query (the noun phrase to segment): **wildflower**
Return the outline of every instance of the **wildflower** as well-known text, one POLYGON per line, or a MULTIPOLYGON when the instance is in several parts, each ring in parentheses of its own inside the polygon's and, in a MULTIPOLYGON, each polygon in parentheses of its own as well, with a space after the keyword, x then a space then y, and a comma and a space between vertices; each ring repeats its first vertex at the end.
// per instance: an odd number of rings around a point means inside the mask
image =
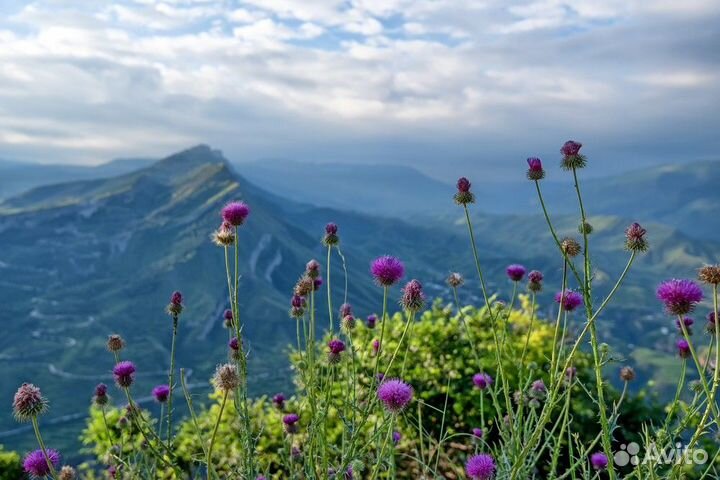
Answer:
POLYGON ((683 317, 682 320, 682 326, 679 318, 675 320, 675 323, 678 329, 682 334, 684 325, 685 329, 688 333, 688 335, 692 335, 692 331, 691 328, 694 323, 694 320, 690 317, 683 317))
POLYGON ((506 273, 510 280, 517 282, 522 280, 526 274, 526 270, 524 266, 517 264, 511 264, 506 269, 506 273))
POLYGON ((536 157, 527 158, 528 167, 527 176, 529 180, 537 181, 543 179, 545 176, 545 172, 543 168, 541 159, 536 157))
POLYGON ((378 383, 382 383, 384 380, 385 375, 381 372, 378 372, 376 376, 376 380, 378 383))
POLYGON ((42 450, 36 450, 27 454, 24 459, 23 464, 25 472, 34 477, 44 477, 50 475, 51 471, 48 462, 52 464, 55 469, 59 468, 61 460, 61 457, 58 451, 53 449, 46 449, 47 460, 42 450))
POLYGON ((472 433, 473 437, 480 439, 481 438, 484 436, 484 432, 483 429, 477 427, 472 429, 472 433))
POLYGON ((543 286, 542 284, 544 277, 541 272, 536 270, 532 270, 528 275, 528 289, 532 292, 536 293, 541 291, 543 286))
POLYGON ((266 480, 266 477, 264 475, 260 475, 256 477, 256 480, 266 480))
POLYGON ((328 361, 332 364, 338 363, 341 359, 341 354, 345 349, 346 347, 343 341, 339 339, 333 339, 328 342, 328 347, 329 351, 328 356, 328 361))
POLYGON ((628 227, 625 232, 626 238, 625 247, 628 251, 635 252, 644 252, 648 250, 649 246, 647 241, 644 237, 647 232, 639 223, 635 222, 628 227))
POLYGON ((591 455, 590 459, 592 466, 595 470, 605 470, 608 466, 608 457, 604 453, 600 452, 596 452, 591 455))
POLYGON ((418 280, 414 279, 409 281, 403 289, 403 294, 400 303, 403 307, 405 309, 411 312, 417 312, 423 308, 425 301, 425 296, 422 289, 422 285, 418 280))
POLYGON ((294 288, 294 293, 296 296, 305 297, 311 293, 314 289, 314 280, 307 276, 308 275, 303 275, 297 282, 294 288))
POLYGON ((297 424, 300 418, 298 414, 292 413, 283 416, 282 420, 284 425, 285 431, 289 434, 294 434, 298 432, 298 426, 297 424))
POLYGON ((320 276, 320 263, 313 259, 306 264, 306 275, 310 278, 314 279, 320 276))
POLYGON ((572 258, 576 256, 581 253, 582 249, 579 243, 574 239, 569 237, 565 237, 561 242, 561 248, 563 252, 567 257, 572 258))
POLYGON ((710 312, 707 316, 707 331, 711 333, 712 334, 714 334, 716 330, 715 321, 716 321, 715 314, 714 312, 710 312))
POLYGON ((299 459, 302 455, 302 453, 299 447, 298 447, 294 445, 291 448, 291 457, 295 460, 299 459))
POLYGON ((593 226, 589 223, 589 222, 585 221, 578 226, 578 232, 583 235, 590 235, 594 230, 593 226))
POLYGON ((542 379, 539 379, 532 382, 530 391, 532 395, 539 396, 543 396, 547 393, 547 389, 542 379))
POLYGON ((562 292, 558 292, 555 296, 555 302, 562 305, 562 309, 569 312, 574 311, 575 309, 583 304, 583 299, 581 295, 577 292, 569 290, 566 290, 562 292))
POLYGON ((484 373, 476 373, 472 379, 473 383, 478 389, 483 390, 487 388, 492 385, 493 381, 492 377, 488 374, 484 373))
POLYGON ((402 262, 394 256, 384 255, 374 260, 371 265, 371 272, 377 283, 385 288, 393 285, 404 276, 404 266, 402 262))
POLYGON ((325 227, 325 235, 323 238, 322 243, 326 246, 331 246, 339 244, 339 238, 337 234, 338 228, 337 224, 330 222, 325 227))
POLYGON ((380 342, 378 339, 374 339, 372 343, 372 346, 373 352, 376 356, 377 355, 380 349, 380 342))
POLYGON ((213 242, 218 246, 227 247, 231 245, 235 242, 235 232, 233 227, 228 221, 223 221, 219 228, 211 235, 213 242))
POLYGON ((467 461, 466 466, 466 474, 473 480, 490 480, 494 475, 496 468, 495 462, 492 456, 488 454, 481 453, 470 457, 467 461))
POLYGON ((226 309, 223 314, 224 324, 226 328, 231 328, 234 324, 234 319, 232 310, 228 309, 226 309))
POLYGON ((560 151, 563 156, 561 167, 566 170, 570 170, 584 168, 586 165, 586 157, 578 152, 583 147, 581 143, 569 140, 562 147, 560 151))
POLYGON ((571 366, 566 369, 565 375, 567 382, 571 383, 576 377, 577 375, 577 371, 576 367, 572 366, 571 366))
POLYGON ((301 318, 304 314, 304 310, 306 303, 305 298, 296 294, 291 298, 291 303, 290 316, 294 318, 301 318))
POLYGON ((372 315, 367 316, 366 320, 368 329, 369 328, 375 328, 377 320, 377 316, 374 314, 370 314, 372 315))
POLYGON ((78 477, 77 476, 75 469, 70 466, 65 465, 67 466, 63 466, 58 475, 58 480, 74 480, 78 477))
POLYGON ((128 427, 129 425, 129 419, 125 416, 124 415, 118 418, 117 424, 120 429, 124 429, 128 427))
POLYGON ((412 387, 408 384, 398 379, 385 380, 378 388, 377 393, 378 398, 382 401, 388 411, 392 413, 398 413, 404 409, 412 400, 414 392, 412 387))
POLYGON ((131 386, 134 380, 134 376, 136 371, 135 365, 130 361, 122 361, 117 363, 113 369, 115 380, 119 387, 123 388, 127 388, 131 386))
POLYGON ((48 401, 44 398, 40 389, 34 385, 29 383, 23 383, 15 393, 13 401, 13 411, 15 419, 20 422, 24 422, 29 421, 43 414, 47 411, 48 401))
POLYGON ((171 296, 171 300, 167 307, 167 312, 171 315, 175 317, 179 316, 183 309, 183 297, 180 291, 175 291, 171 296))
POLYGON ((108 337, 107 344, 107 349, 111 352, 115 353, 123 349, 125 345, 123 338, 120 335, 114 334, 108 337))
POLYGON ((464 279, 460 273, 454 272, 449 275, 447 279, 447 283, 450 287, 455 288, 456 288, 463 285, 464 283, 464 279))
POLYGON ((620 370, 620 378, 625 382, 629 382, 635 379, 636 375, 635 372, 633 368, 629 366, 623 366, 620 370))
POLYGON ((720 284, 720 264, 715 265, 707 265, 701 268, 698 273, 698 279, 702 282, 713 285, 717 285, 720 284))
POLYGON ((339 310, 339 314, 342 319, 346 316, 354 314, 353 313, 352 307, 349 303, 345 303, 343 304, 342 304, 339 310))
POLYGON ((528 406, 534 409, 539 408, 541 404, 540 405, 540 401, 536 398, 531 398, 528 402, 528 406))
POLYGON ((355 327, 356 322, 354 316, 352 315, 346 315, 342 320, 342 328, 347 332, 348 332, 352 331, 355 327))
POLYGON ((224 364, 218 366, 212 380, 215 388, 224 392, 228 392, 238 388, 240 381, 237 370, 235 365, 231 364, 224 364))
POLYGON ((108 474, 110 478, 115 479, 117 475, 118 471, 118 468, 114 466, 109 466, 107 470, 108 474))
POLYGON ((159 385, 153 388, 152 394, 156 401, 160 403, 164 403, 167 401, 170 394, 170 386, 162 384, 164 385, 159 385))
POLYGON ((656 290, 657 298, 663 302, 668 313, 676 315, 684 315, 693 311, 697 303, 701 301, 703 297, 703 293, 700 287, 696 283, 691 280, 681 279, 672 279, 661 283, 656 290))
POLYGON ((318 291, 322 285, 323 283, 323 281, 321 277, 316 277, 318 278, 313 279, 313 289, 314 291, 318 291))
POLYGON ((223 220, 235 227, 242 225, 244 223, 250 212, 248 205, 243 202, 235 201, 227 204, 222 210, 222 214, 223 220))
POLYGON ((688 341, 684 339, 679 339, 676 343, 676 348, 677 346, 679 356, 682 358, 688 358, 691 354, 690 346, 688 341))
POLYGON ((461 177, 457 182, 457 191, 454 197, 454 201, 459 205, 463 205, 465 206, 470 203, 474 203, 475 199, 474 194, 470 192, 471 183, 466 177, 461 177))
POLYGON ((284 408, 285 402, 285 397, 283 393, 278 393, 272 397, 272 402, 277 409, 281 410, 284 408))
POLYGON ((398 444, 402 438, 402 437, 401 433, 397 431, 393 431, 392 435, 392 439, 394 444, 398 444))
POLYGON ((103 383, 99 383, 95 388, 95 393, 93 397, 93 400, 96 405, 101 407, 105 405, 109 402, 109 397, 107 394, 107 385, 103 383))

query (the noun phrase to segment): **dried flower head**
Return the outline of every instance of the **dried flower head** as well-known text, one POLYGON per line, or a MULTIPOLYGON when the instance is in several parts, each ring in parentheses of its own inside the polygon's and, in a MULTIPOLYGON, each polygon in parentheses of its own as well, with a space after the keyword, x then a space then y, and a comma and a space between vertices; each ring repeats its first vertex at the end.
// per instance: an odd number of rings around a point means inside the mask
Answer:
POLYGON ((63 466, 58 475, 58 480, 74 480, 78 477, 74 468, 66 465, 67 466, 63 466))
POLYGON ((240 381, 237 370, 235 365, 231 364, 224 364, 218 366, 212 380, 213 384, 215 388, 224 392, 234 391, 239 385, 240 381))
POLYGON ((111 352, 117 352, 123 349, 125 345, 123 338, 120 335, 114 334, 108 337, 107 344, 107 349, 111 352))
POLYGON ((228 221, 223 221, 218 229, 212 233, 211 238, 214 243, 218 246, 227 247, 234 244, 236 236, 235 235, 235 231, 232 225, 228 221))
POLYGON ((240 201, 229 202, 223 209, 221 213, 223 218, 223 220, 236 227, 243 224, 250 213, 248 205, 240 201))
POLYGON ((311 293, 314 289, 314 280, 304 274, 297 282, 294 289, 294 293, 296 296, 305 297, 311 293))
POLYGON ((379 399, 384 405, 387 410, 392 413, 398 413, 405 409, 412 399, 414 394, 413 388, 408 384, 398 379, 389 379, 380 384, 377 391, 377 395, 379 399))
POLYGON ((333 246, 339 244, 339 237, 337 234, 338 230, 338 226, 334 223, 330 223, 326 224, 325 229, 325 234, 321 242, 326 246, 333 246))
POLYGON ((48 407, 48 403, 42 394, 41 390, 33 384, 27 383, 23 383, 15 393, 13 401, 13 411, 15 419, 20 422, 24 422, 29 421, 45 413, 48 407))
POLYGON ((517 264, 511 264, 506 269, 506 273, 509 279, 515 282, 521 281, 524 277, 526 273, 526 270, 524 266, 517 264))
POLYGON ((629 366, 623 366, 620 370, 620 378, 625 382, 629 382, 634 380, 636 376, 635 372, 633 368, 629 366))
POLYGON ((488 480, 494 477, 496 469, 496 465, 492 455, 481 453, 480 454, 474 455, 469 458, 466 463, 466 472, 468 477, 473 480, 488 480))
POLYGON ((422 309, 425 303, 425 295, 423 291, 422 285, 418 280, 414 279, 407 283, 403 289, 400 303, 405 310, 412 312, 416 312, 422 309))
POLYGON ((466 177, 461 177, 457 182, 457 191, 454 196, 454 201, 459 205, 465 205, 476 202, 475 201, 474 193, 470 192, 471 183, 466 177))
POLYGON ((582 249, 579 243, 574 239, 570 237, 567 237, 561 240, 561 248, 563 252, 567 257, 572 258, 576 256, 582 252, 582 249))
POLYGON ((541 159, 536 157, 527 158, 528 167, 527 176, 528 180, 539 181, 545 177, 545 172, 543 168, 541 159))
POLYGON ((162 384, 164 385, 159 385, 153 388, 152 393, 155 400, 160 403, 164 403, 168 400, 170 393, 170 386, 162 384))
POLYGON ((707 265, 701 268, 698 273, 698 279, 702 282, 707 284, 716 285, 720 284, 720 263, 715 265, 707 265))
POLYGON ((639 224, 640 223, 635 222, 628 227, 625 232, 626 239, 625 246, 626 250, 633 252, 644 252, 648 250, 649 246, 645 236, 648 231, 639 224))
POLYGON ((489 374, 485 373, 476 373, 472 379, 473 383, 478 389, 483 390, 491 386, 493 382, 492 378, 489 374))
POLYGON ((446 281, 449 286, 453 288, 457 288, 463 285, 464 283, 464 279, 463 277, 460 273, 454 272, 448 276, 446 281))
POLYGON ((561 305, 563 310, 570 312, 575 310, 575 309, 583 304, 583 299, 581 294, 577 292, 569 290, 567 290, 560 292, 556 293, 555 298, 555 302, 561 305))
POLYGON ((113 369, 113 373, 116 382, 119 387, 123 388, 127 388, 131 386, 134 380, 136 368, 133 362, 129 361, 122 361, 117 363, 113 369))
POLYGON ((384 255, 374 260, 371 264, 371 272, 375 280, 380 286, 387 287, 391 286, 394 284, 404 276, 405 271, 403 263, 397 258, 389 255, 384 255))
POLYGON ((657 298, 663 302, 666 310, 669 314, 678 315, 684 315, 693 311, 697 303, 701 301, 703 297, 702 289, 692 280, 682 279, 672 279, 661 283, 656 290, 657 298))
POLYGON ((33 477, 43 478, 51 474, 51 470, 48 461, 52 464, 54 469, 59 468, 61 460, 60 454, 57 450, 51 449, 46 449, 47 460, 42 450, 36 450, 27 454, 24 459, 23 463, 23 467, 26 473, 33 477))
POLYGON ((586 160, 585 156, 579 153, 582 146, 581 143, 569 140, 562 147, 560 151, 563 156, 561 163, 561 167, 566 170, 580 169, 586 167, 586 160))
POLYGON ((596 452, 591 455, 590 460, 592 467, 596 470, 605 470, 608 466, 608 457, 604 453, 600 452, 596 452))

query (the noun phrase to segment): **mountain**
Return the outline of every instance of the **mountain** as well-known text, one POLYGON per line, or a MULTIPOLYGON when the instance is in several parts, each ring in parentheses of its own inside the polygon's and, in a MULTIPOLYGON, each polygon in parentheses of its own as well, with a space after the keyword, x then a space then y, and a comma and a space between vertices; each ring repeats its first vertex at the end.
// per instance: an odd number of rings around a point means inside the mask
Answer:
POLYGON ((149 165, 153 160, 142 158, 127 158, 125 159, 118 159, 96 166, 89 167, 74 165, 50 164, 34 164, 4 160, 0 160, 0 199, 21 193, 38 186, 59 183, 76 180, 109 177, 126 173, 149 165))
MULTIPOLYGON (((0 202, 0 321, 6 330, 0 340, 0 398, 10 398, 21 381, 40 384, 52 401, 52 412, 44 419, 50 444, 58 446, 73 441, 82 424, 94 384, 101 381, 111 383, 111 359, 104 346, 107 333, 121 333, 129 343, 123 357, 138 363, 138 396, 166 378, 170 324, 163 310, 173 289, 184 291, 187 305, 179 323, 178 366, 192 368, 190 382, 203 388, 215 365, 225 360, 227 336, 221 325, 221 314, 227 304, 223 253, 208 240, 220 220, 218 212, 230 199, 242 199, 252 207, 251 217, 241 230, 241 308, 250 355, 251 387, 255 395, 289 388, 285 347, 295 342, 295 324, 286 316, 291 288, 310 257, 325 263, 325 250, 319 242, 326 221, 340 224, 341 247, 350 277, 348 298, 361 318, 381 307, 381 290, 374 285, 367 271, 370 259, 391 252, 406 261, 407 278, 420 278, 429 297, 449 297, 443 280, 450 271, 461 271, 469 281, 461 291, 463 301, 480 302, 462 210, 451 202, 452 187, 438 201, 437 210, 450 212, 433 218, 414 216, 401 220, 336 208, 343 205, 338 195, 328 193, 325 204, 294 201, 246 179, 244 168, 233 168, 220 152, 202 144, 123 175, 39 187, 0 202)), ((673 323, 661 314, 652 291, 658 281, 668 276, 691 276, 700 264, 718 258, 718 242, 696 240, 635 210, 635 214, 592 216, 598 302, 622 269, 627 255, 622 251, 624 226, 636 219, 647 224, 652 251, 638 260, 619 296, 598 324, 604 340, 618 340, 623 355, 636 343, 648 350, 671 355, 674 334, 662 328, 673 323)), ((540 312, 550 318, 553 293, 559 288, 561 265, 539 209, 520 216, 482 214, 483 204, 472 208, 478 246, 490 288, 508 302, 511 285, 504 277, 504 266, 516 262, 545 271, 547 288, 539 300, 540 312)), ((13 449, 32 445, 32 435, 26 426, 17 426, 7 410, 0 410, 0 442, 13 449)), ((335 309, 342 303, 344 278, 339 256, 334 254, 332 277, 335 309)), ((576 232, 577 219, 568 215, 553 216, 561 234, 576 232)), ((324 294, 317 299, 321 318, 327 320, 324 294)), ((526 181, 514 193, 531 195, 532 184, 526 181)), ((352 197, 358 188, 355 182, 344 185, 345 196, 352 197)), ((393 306, 400 291, 396 288, 391 292, 393 306)))

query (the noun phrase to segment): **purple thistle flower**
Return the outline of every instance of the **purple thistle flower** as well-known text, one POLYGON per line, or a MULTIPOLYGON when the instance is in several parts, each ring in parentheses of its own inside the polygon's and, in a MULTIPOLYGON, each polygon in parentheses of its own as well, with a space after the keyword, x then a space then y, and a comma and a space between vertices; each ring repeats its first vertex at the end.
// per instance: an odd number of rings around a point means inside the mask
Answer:
POLYGON ((24 459, 23 464, 25 472, 32 476, 41 478, 50 475, 51 471, 47 461, 48 459, 55 469, 59 468, 61 460, 61 456, 57 450, 51 449, 46 449, 47 459, 41 450, 36 450, 27 454, 24 459))
POLYGON ((527 158, 528 167, 527 176, 529 180, 537 181, 543 179, 545 175, 545 172, 543 168, 541 159, 536 157, 527 158))
POLYGON ((379 352, 380 346, 380 342, 378 339, 374 339, 372 343, 372 348, 375 355, 379 352))
POLYGON ((582 145, 581 143, 570 140, 565 142, 560 151, 562 155, 567 156, 573 156, 578 155, 582 145))
POLYGON ((313 287, 314 291, 318 291, 322 285, 323 283, 323 281, 321 277, 316 277, 318 278, 313 279, 313 287))
POLYGON ((538 380, 533 381, 531 387, 532 391, 540 393, 544 393, 548 390, 547 389, 542 379, 538 379, 538 380))
POLYGON ((461 177, 457 182, 457 191, 454 197, 455 202, 459 205, 466 205, 470 203, 474 203, 475 199, 474 194, 470 190, 471 186, 471 182, 465 177, 461 177))
POLYGON ((473 480, 490 480, 494 475, 496 468, 495 462, 492 456, 488 454, 481 453, 481 454, 474 455, 469 458, 466 463, 466 474, 473 480))
POLYGON ((563 310, 570 312, 574 310, 583 304, 583 300, 582 295, 577 292, 569 290, 565 290, 564 292, 558 292, 555 296, 555 302, 562 305, 563 310))
POLYGON ((95 386, 95 396, 106 396, 108 388, 106 384, 102 383, 99 384, 95 386))
POLYGON ((232 325, 233 319, 233 313, 231 309, 226 309, 223 314, 223 318, 228 325, 232 325))
POLYGON ((608 466, 608 457, 604 453, 600 452, 596 452, 591 455, 590 460, 592 467, 596 470, 605 470, 608 466))
POLYGON ((629 251, 638 252, 645 252, 648 248, 648 242, 644 237, 647 232, 639 223, 635 222, 628 227, 625 232, 626 238, 625 248, 629 251))
POLYGON ((134 380, 134 376, 136 371, 135 365, 130 361, 121 361, 113 368, 113 372, 115 380, 119 387, 123 388, 127 388, 131 386, 134 380))
POLYGON ((691 354, 690 346, 688 341, 684 339, 680 339, 676 342, 676 346, 678 350, 678 355, 682 358, 688 358, 691 354))
POLYGON ((340 317, 343 318, 349 315, 353 314, 352 306, 348 303, 343 303, 345 304, 342 304, 339 310, 340 317))
POLYGON ((240 345, 239 341, 237 337, 233 337, 228 343, 229 348, 234 351, 238 351, 240 347, 240 345))
POLYGON ((178 291, 174 291, 171 296, 170 302, 166 308, 167 312, 171 315, 175 317, 179 316, 182 312, 183 308, 183 297, 182 293, 178 291))
POLYGON ((476 373, 472 379, 473 383, 478 389, 483 390, 487 388, 492 385, 493 381, 492 377, 486 373, 476 373))
POLYGON ((422 285, 418 280, 414 279, 409 281, 403 289, 402 297, 400 303, 405 309, 411 312, 417 312, 423 308, 425 301, 425 296, 423 292, 422 285))
POLYGON ((164 403, 168 400, 170 393, 170 387, 167 385, 158 385, 152 389, 152 394, 156 401, 160 403, 164 403))
POLYGON ((570 170, 583 168, 586 164, 585 156, 579 153, 582 144, 571 140, 564 143, 560 151, 563 156, 561 164, 562 168, 566 170, 570 170))
POLYGON ((694 281, 686 279, 672 279, 661 283, 656 290, 657 298, 663 302, 666 310, 669 314, 680 315, 684 315, 693 311, 697 303, 701 301, 703 297, 702 289, 694 281))
POLYGON ((283 393, 278 393, 272 397, 272 402, 277 409, 281 410, 284 408, 285 402, 285 397, 283 393))
POLYGON ((370 328, 375 328, 377 320, 377 316, 374 314, 372 314, 367 317, 367 327, 370 328))
POLYGON ((543 287, 542 283, 544 278, 543 274, 539 271, 533 269, 528 275, 528 289, 532 292, 536 292, 536 293, 541 291, 543 287))
POLYGON ((522 280, 526 274, 526 270, 524 266, 517 264, 511 264, 506 269, 506 274, 512 281, 517 282, 522 280))
POLYGON ((338 363, 341 359, 341 354, 345 349, 346 347, 343 341, 339 339, 331 339, 328 343, 328 347, 329 351, 328 355, 328 359, 330 363, 338 363))
POLYGON ((326 224, 325 228, 326 234, 331 235, 337 234, 338 228, 338 226, 334 223, 331 222, 326 224))
POLYGON ((13 411, 15 419, 20 422, 24 422, 29 421, 46 412, 48 404, 40 389, 34 385, 29 383, 23 383, 16 392, 13 399, 13 411))
POLYGON ((391 286, 403 277, 405 271, 403 263, 398 258, 388 255, 384 255, 374 260, 371 265, 371 272, 377 283, 382 286, 387 287, 391 286))
MULTIPOLYGON (((683 317, 682 322, 689 335, 692 335, 692 331, 691 328, 694 323, 694 322, 693 318, 689 317, 683 317)), ((675 320, 675 323, 678 329, 682 334, 683 330, 683 329, 679 318, 675 320)))
POLYGON ((228 203, 222 210, 222 216, 225 221, 236 227, 243 224, 250 213, 248 205, 243 202, 237 201, 228 203))
POLYGON ((472 429, 472 433, 475 438, 482 438, 484 434, 484 433, 483 429, 477 427, 472 429))
POLYGON ((306 264, 306 275, 311 278, 317 278, 320 274, 320 263, 313 259, 306 264))
POLYGON ((408 384, 398 379, 385 380, 378 388, 377 393, 378 398, 382 401, 388 411, 392 413, 398 413, 404 409, 412 400, 414 393, 413 388, 408 384))
POLYGON ((182 293, 178 291, 174 291, 171 296, 171 298, 170 302, 174 304, 178 305, 182 304, 183 300, 183 296, 182 293))
POLYGON ((325 225, 325 234, 321 242, 326 246, 331 246, 339 244, 339 238, 337 234, 338 230, 338 226, 334 223, 331 222, 325 225))
POLYGON ((294 434, 298 432, 298 426, 297 424, 300 418, 298 414, 292 413, 283 416, 282 420, 286 431, 289 434, 294 434))
POLYGON ((471 182, 465 177, 461 177, 457 182, 457 188, 459 192, 466 193, 470 191, 471 186, 471 182))
POLYGON ((392 439, 394 444, 398 444, 402 438, 402 437, 401 433, 397 431, 393 431, 392 435, 392 439))

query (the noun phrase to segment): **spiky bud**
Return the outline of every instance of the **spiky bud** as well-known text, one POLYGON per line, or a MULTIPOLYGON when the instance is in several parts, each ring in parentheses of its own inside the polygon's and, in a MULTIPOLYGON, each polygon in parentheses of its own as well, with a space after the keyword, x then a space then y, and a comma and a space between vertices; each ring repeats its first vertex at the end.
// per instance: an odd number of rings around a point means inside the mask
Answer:
POLYGON ((422 285, 418 280, 414 279, 409 281, 403 289, 402 297, 400 303, 403 307, 405 309, 410 312, 417 312, 423 308, 425 301, 425 296, 423 292, 422 285))
POLYGON ((536 157, 531 157, 527 159, 528 166, 527 177, 529 180, 538 181, 545 177, 545 172, 543 168, 541 159, 536 157))
POLYGON ((720 284, 720 264, 715 265, 707 265, 701 268, 698 273, 698 279, 702 282, 712 285, 716 285, 720 284))
POLYGON ((648 250, 649 246, 645 236, 647 232, 639 223, 635 222, 628 227, 625 232, 626 239, 625 246, 626 250, 633 252, 644 252, 648 250))
POLYGON ((578 233, 588 235, 592 233, 594 229, 592 225, 588 222, 586 221, 581 223, 578 227, 578 233))
POLYGON ((114 334, 108 337, 107 344, 107 349, 112 353, 118 352, 124 348, 125 344, 124 339, 120 335, 114 334))
POLYGON ((471 186, 471 182, 465 177, 461 177, 457 182, 457 191, 454 196, 454 200, 456 204, 461 205, 466 205, 475 202, 474 194, 470 190, 471 186))
POLYGON ((454 272, 447 277, 447 284, 452 288, 457 288, 463 285, 464 283, 464 279, 463 277, 460 273, 454 272))
POLYGON ((581 253, 582 249, 579 243, 574 239, 570 237, 565 237, 561 242, 561 248, 563 252, 567 257, 572 258, 576 256, 581 253))
POLYGON ((333 246, 339 244, 339 237, 337 234, 338 230, 338 226, 334 223, 330 222, 325 227, 325 234, 321 242, 326 246, 333 246))
POLYGON ((48 401, 44 398, 40 389, 34 385, 29 383, 23 383, 15 393, 13 401, 13 411, 15 419, 20 422, 26 422, 41 415, 47 411, 48 401))
POLYGON ((58 475, 58 479, 61 480, 74 480, 77 478, 75 469, 70 466, 63 466, 58 475))
POLYGON ((233 245, 235 241, 235 231, 232 225, 228 222, 224 221, 220 226, 211 236, 212 240, 217 246, 226 247, 233 245))
POLYGON ((586 165, 586 157, 578 152, 583 147, 581 143, 569 140, 562 147, 560 151, 563 156, 561 163, 561 167, 566 170, 572 170, 584 168, 586 165))

